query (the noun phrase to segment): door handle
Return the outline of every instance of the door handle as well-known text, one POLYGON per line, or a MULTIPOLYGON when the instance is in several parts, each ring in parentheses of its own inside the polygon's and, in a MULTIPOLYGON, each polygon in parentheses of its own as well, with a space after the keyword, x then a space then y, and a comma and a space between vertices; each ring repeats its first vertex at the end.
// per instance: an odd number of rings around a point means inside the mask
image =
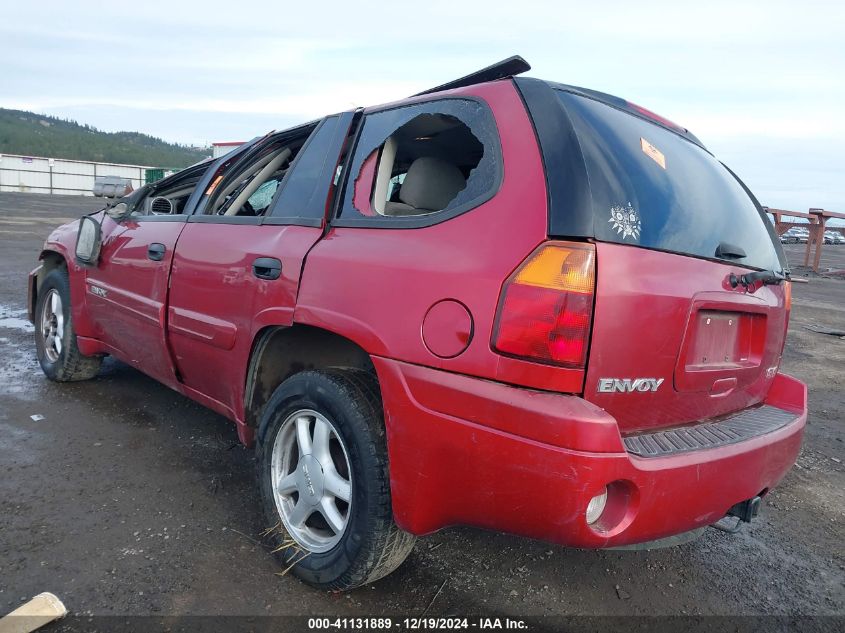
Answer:
POLYGON ((155 261, 162 261, 164 257, 166 249, 164 245, 160 243, 152 243, 148 248, 148 259, 155 261))
POLYGON ((273 280, 278 279, 281 275, 282 266, 281 261, 275 258, 265 257, 261 257, 254 260, 253 265, 253 274, 260 279, 273 280))

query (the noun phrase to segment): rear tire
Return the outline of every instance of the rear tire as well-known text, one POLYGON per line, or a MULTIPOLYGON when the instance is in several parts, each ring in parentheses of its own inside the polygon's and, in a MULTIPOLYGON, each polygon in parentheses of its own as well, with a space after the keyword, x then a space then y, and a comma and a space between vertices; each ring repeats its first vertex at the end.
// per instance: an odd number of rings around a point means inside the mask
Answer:
POLYGON ((355 369, 331 369, 319 371, 305 371, 292 376, 278 387, 265 408, 260 422, 256 449, 260 491, 275 555, 283 567, 305 582, 320 589, 347 590, 375 581, 396 569, 412 550, 416 537, 399 529, 393 520, 382 404, 377 381, 370 373, 355 369))
POLYGON ((35 333, 37 357, 44 373, 52 381, 63 382, 87 380, 97 375, 103 358, 83 356, 79 351, 72 321, 70 289, 67 270, 62 268, 54 270, 47 274, 39 289, 35 314, 35 333))

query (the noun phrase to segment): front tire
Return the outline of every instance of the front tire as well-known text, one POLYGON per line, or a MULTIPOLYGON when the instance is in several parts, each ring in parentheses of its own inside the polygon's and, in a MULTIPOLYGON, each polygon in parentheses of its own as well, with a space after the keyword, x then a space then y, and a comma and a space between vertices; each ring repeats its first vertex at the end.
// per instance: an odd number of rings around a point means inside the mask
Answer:
POLYGON ((65 269, 55 269, 46 275, 39 289, 35 315, 35 333, 37 357, 44 373, 50 380, 61 382, 86 380, 94 377, 100 369, 102 358, 83 356, 79 351, 71 316, 71 301, 68 274, 65 269))
POLYGON ((382 405, 377 382, 371 373, 353 369, 333 369, 320 371, 305 371, 291 377, 278 387, 265 408, 259 427, 257 449, 259 486, 275 554, 282 566, 310 585, 327 590, 348 590, 374 581, 390 573, 402 563, 413 547, 415 537, 401 530, 393 521, 382 405))

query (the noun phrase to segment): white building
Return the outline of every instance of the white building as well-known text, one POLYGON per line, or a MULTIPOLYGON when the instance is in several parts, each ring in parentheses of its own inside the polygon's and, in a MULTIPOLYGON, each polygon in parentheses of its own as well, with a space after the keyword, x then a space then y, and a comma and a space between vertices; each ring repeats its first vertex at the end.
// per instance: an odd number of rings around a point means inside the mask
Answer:
POLYGON ((106 163, 4 154, 0 154, 0 192, 21 192, 50 193, 72 195, 92 195, 95 179, 100 176, 116 176, 129 179, 134 190, 147 183, 147 170, 154 170, 150 175, 153 180, 161 177, 163 171, 150 166, 106 163))
POLYGON ((238 147, 244 143, 243 141, 238 141, 236 142, 216 142, 212 143, 212 148, 213 152, 212 156, 216 159, 228 153, 238 147))

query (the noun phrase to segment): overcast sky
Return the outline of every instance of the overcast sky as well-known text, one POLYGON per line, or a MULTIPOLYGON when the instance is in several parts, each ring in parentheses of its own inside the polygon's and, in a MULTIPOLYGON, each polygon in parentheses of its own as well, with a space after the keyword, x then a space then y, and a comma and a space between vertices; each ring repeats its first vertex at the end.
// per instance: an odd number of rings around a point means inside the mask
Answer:
POLYGON ((686 126, 745 180, 764 205, 806 211, 809 206, 845 211, 845 3, 821 0, 740 2, 530 2, 471 1, 366 3, 323 0, 308 2, 203 1, 85 2, 6 2, 0 23, 0 107, 24 109, 70 118, 107 130, 138 130, 173 141, 192 144, 244 139, 333 112, 400 98, 467 73, 517 52, 534 67, 529 75, 600 90, 629 99, 686 126))

